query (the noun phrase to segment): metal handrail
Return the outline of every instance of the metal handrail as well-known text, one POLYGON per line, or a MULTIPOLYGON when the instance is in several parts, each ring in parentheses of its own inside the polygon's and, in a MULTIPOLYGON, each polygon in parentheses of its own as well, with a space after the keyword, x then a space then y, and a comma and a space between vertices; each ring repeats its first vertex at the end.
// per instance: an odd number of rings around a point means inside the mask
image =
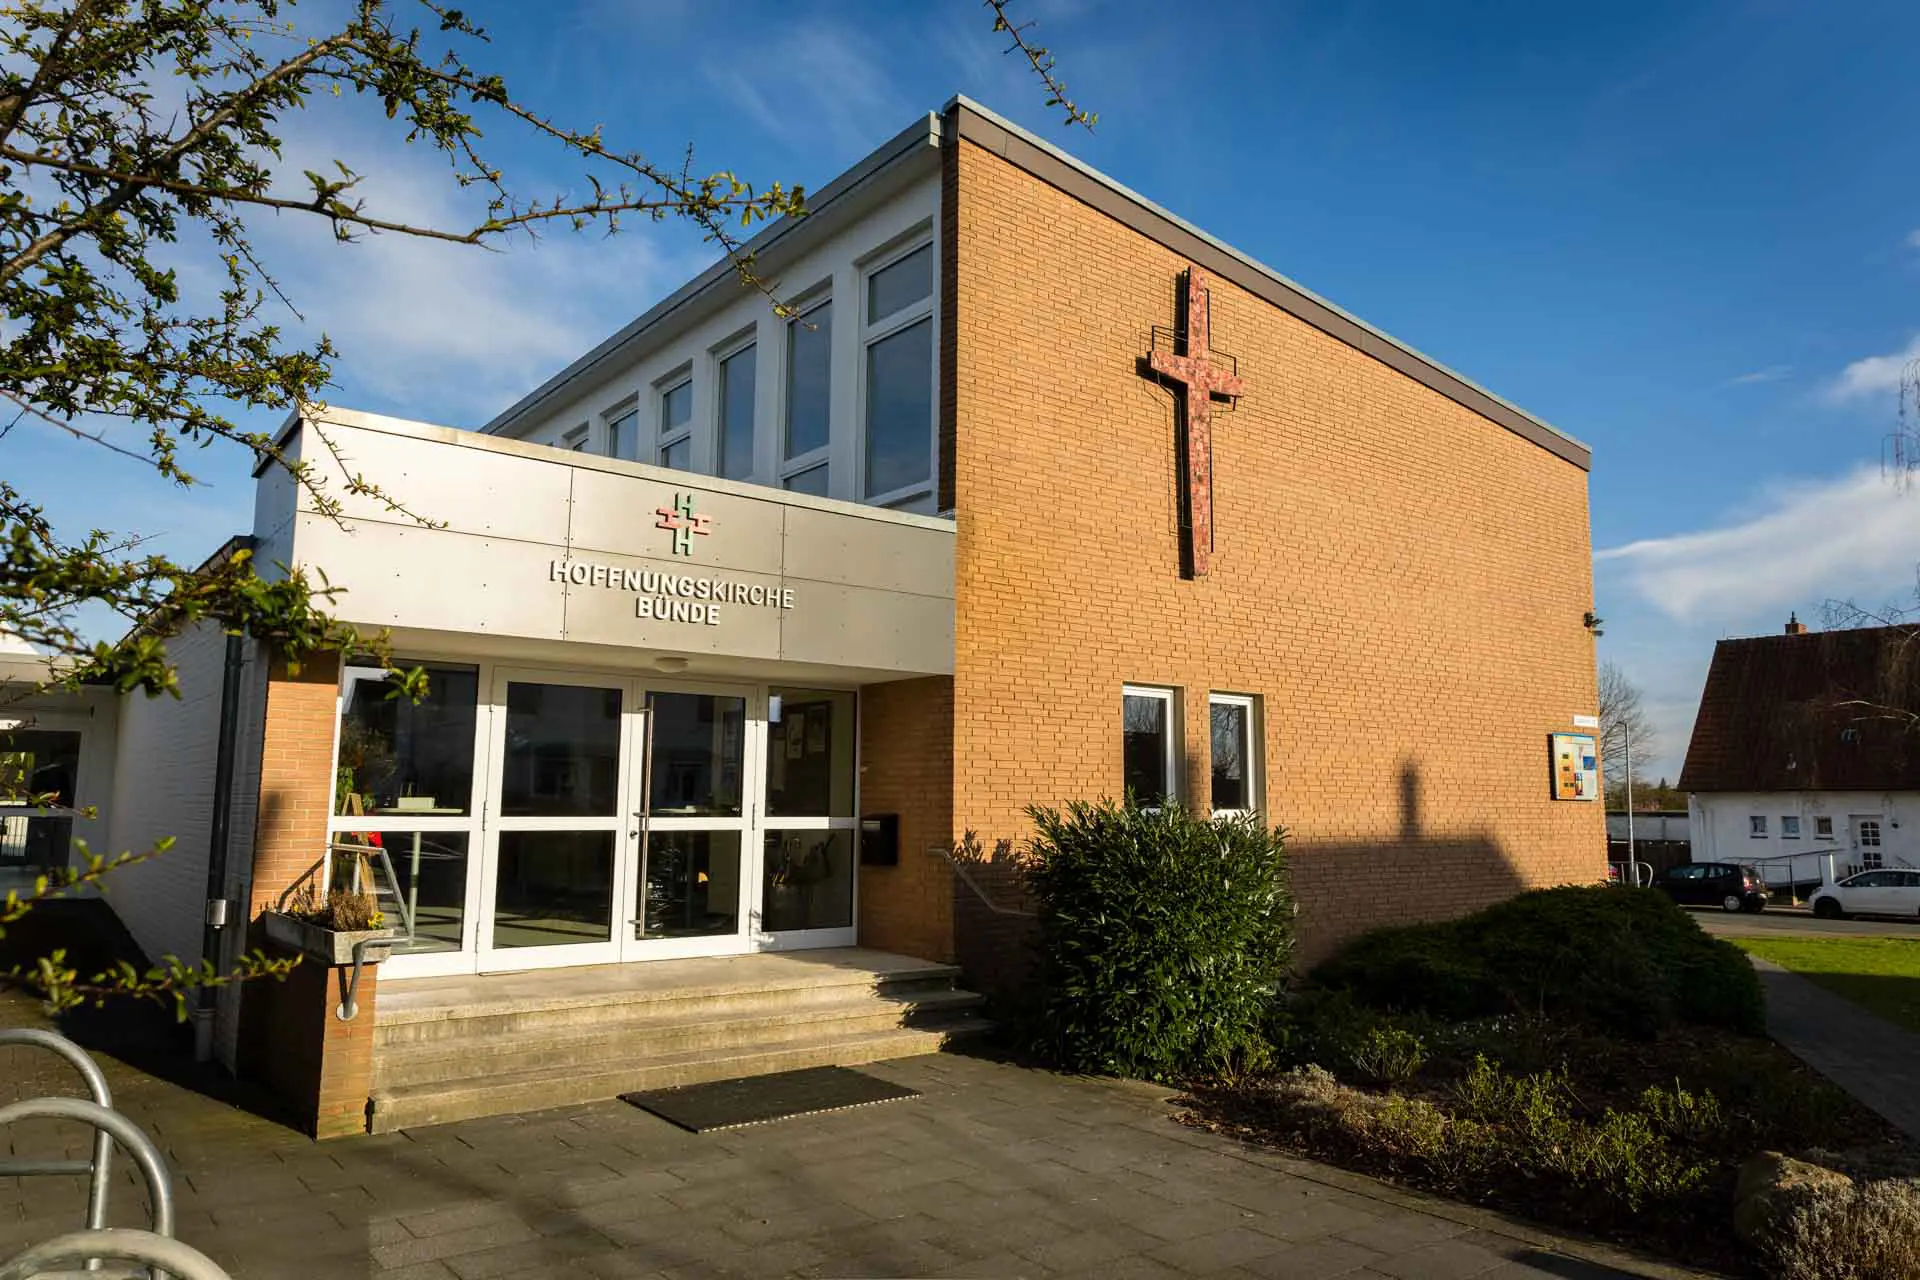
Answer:
MULTIPOLYGON (((17 1158, 0 1161, 0 1176, 87 1175, 90 1179, 86 1226, 95 1230, 105 1227, 113 1138, 106 1130, 96 1129, 92 1161, 37 1161, 17 1158)), ((17 1046, 42 1048, 61 1057, 77 1070, 93 1099, 101 1108, 112 1108, 111 1092, 101 1069, 83 1049, 67 1038, 50 1031, 34 1028, 0 1029, 0 1047, 17 1046)))
MULTIPOLYGON (((104 1133, 126 1150, 146 1179, 151 1210, 152 1234, 170 1238, 174 1230, 174 1208, 171 1181, 162 1155, 147 1134, 125 1116, 97 1103, 75 1098, 53 1097, 20 1101, 0 1107, 0 1129, 24 1119, 45 1118, 79 1120, 104 1133)), ((157 1267, 151 1271, 152 1280, 166 1280, 166 1273, 157 1267)), ((10 1273, 0 1271, 0 1280, 10 1273)))
POLYGON ((154 1275, 171 1274, 186 1280, 231 1280, 230 1274, 197 1249, 175 1239, 152 1232, 122 1228, 75 1231, 30 1247, 0 1265, 0 1280, 59 1280, 88 1274, 50 1271, 53 1266, 84 1260, 110 1259, 145 1264, 154 1275))

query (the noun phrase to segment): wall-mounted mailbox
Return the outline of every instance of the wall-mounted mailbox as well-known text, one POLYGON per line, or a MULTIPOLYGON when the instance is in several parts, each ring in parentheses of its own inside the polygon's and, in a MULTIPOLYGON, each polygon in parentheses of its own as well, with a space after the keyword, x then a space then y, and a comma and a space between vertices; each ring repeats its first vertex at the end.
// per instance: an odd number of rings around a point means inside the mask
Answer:
POLYGON ((864 815, 860 821, 860 860, 863 865, 894 866, 899 863, 899 819, 896 813, 864 815))

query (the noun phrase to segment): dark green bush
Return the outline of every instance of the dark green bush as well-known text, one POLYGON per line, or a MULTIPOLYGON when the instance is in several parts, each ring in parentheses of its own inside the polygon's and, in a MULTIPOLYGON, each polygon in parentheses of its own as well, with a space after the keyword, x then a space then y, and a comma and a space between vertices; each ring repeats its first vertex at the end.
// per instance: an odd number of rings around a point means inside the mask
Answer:
POLYGON ((1464 1019, 1504 1013, 1538 1014, 1573 1020, 1639 1037, 1681 1024, 1711 1025, 1756 1034, 1765 1029, 1762 988, 1743 952, 1704 933, 1687 913, 1655 890, 1594 886, 1531 891, 1459 920, 1379 931, 1361 937, 1314 974, 1322 984, 1346 990, 1365 1005, 1464 1019))
POLYGON ((1260 1031, 1277 983, 1286 972, 1291 948, 1291 901, 1287 891, 1282 832, 1252 819, 1205 820, 1174 804, 1153 812, 1104 801, 1072 804, 1065 813, 1035 806, 1027 810, 1037 827, 1028 877, 1040 916, 1039 1001, 1030 1036, 1035 1050, 1069 1070, 1164 1079, 1235 1065, 1266 1048, 1260 1031))

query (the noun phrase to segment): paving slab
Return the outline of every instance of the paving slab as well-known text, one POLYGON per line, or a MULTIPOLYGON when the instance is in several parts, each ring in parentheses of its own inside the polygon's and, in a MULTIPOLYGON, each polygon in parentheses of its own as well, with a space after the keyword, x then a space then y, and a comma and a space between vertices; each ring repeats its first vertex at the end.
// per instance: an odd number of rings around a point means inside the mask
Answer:
MULTIPOLYGON (((317 1145, 220 1097, 104 1059, 116 1096, 134 1122, 167 1135, 181 1199, 180 1234, 245 1280, 362 1275, 380 1280, 477 1280, 554 1275, 640 1280, 741 1276, 1089 1276, 1101 1279, 1236 1274, 1328 1280, 1335 1276, 1682 1277, 1686 1272, 1591 1245, 1571 1244, 1527 1226, 1177 1124, 1167 1089, 1079 1078, 956 1054, 878 1063, 868 1069, 923 1096, 886 1107, 822 1114, 701 1137, 617 1101, 317 1145)), ((83 1201, 73 1186, 17 1180, 0 1189, 0 1253, 77 1226, 83 1201)), ((41 1154, 85 1139, 47 1127, 9 1135, 14 1153, 41 1154)), ((115 1194, 113 1223, 144 1226, 143 1199, 129 1180, 115 1194)), ((0 1077, 0 1089, 49 1091, 48 1081, 0 1077)))
POLYGON ((1920 1140, 1920 1036, 1854 1005, 1806 978, 1756 956, 1749 957, 1766 991, 1768 1032, 1777 1042, 1915 1140, 1920 1140))

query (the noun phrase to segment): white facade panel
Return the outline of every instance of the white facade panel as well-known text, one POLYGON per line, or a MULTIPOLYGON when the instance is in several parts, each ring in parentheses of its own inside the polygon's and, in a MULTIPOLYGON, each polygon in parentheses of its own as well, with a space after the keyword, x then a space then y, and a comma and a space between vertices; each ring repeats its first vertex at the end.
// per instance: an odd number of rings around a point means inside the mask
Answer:
POLYGON ((1749 863, 1759 866, 1771 884, 1825 879, 1831 861, 1832 874, 1841 876, 1871 865, 1920 869, 1920 792, 1697 792, 1688 797, 1693 860, 1749 863))
POLYGON ((190 962, 199 960, 226 637, 217 625, 202 623, 168 643, 168 656, 178 669, 180 698, 128 696, 121 707, 113 797, 109 811, 113 852, 146 852, 167 836, 176 842, 166 853, 111 873, 104 885, 105 898, 151 960, 172 954, 190 962))

